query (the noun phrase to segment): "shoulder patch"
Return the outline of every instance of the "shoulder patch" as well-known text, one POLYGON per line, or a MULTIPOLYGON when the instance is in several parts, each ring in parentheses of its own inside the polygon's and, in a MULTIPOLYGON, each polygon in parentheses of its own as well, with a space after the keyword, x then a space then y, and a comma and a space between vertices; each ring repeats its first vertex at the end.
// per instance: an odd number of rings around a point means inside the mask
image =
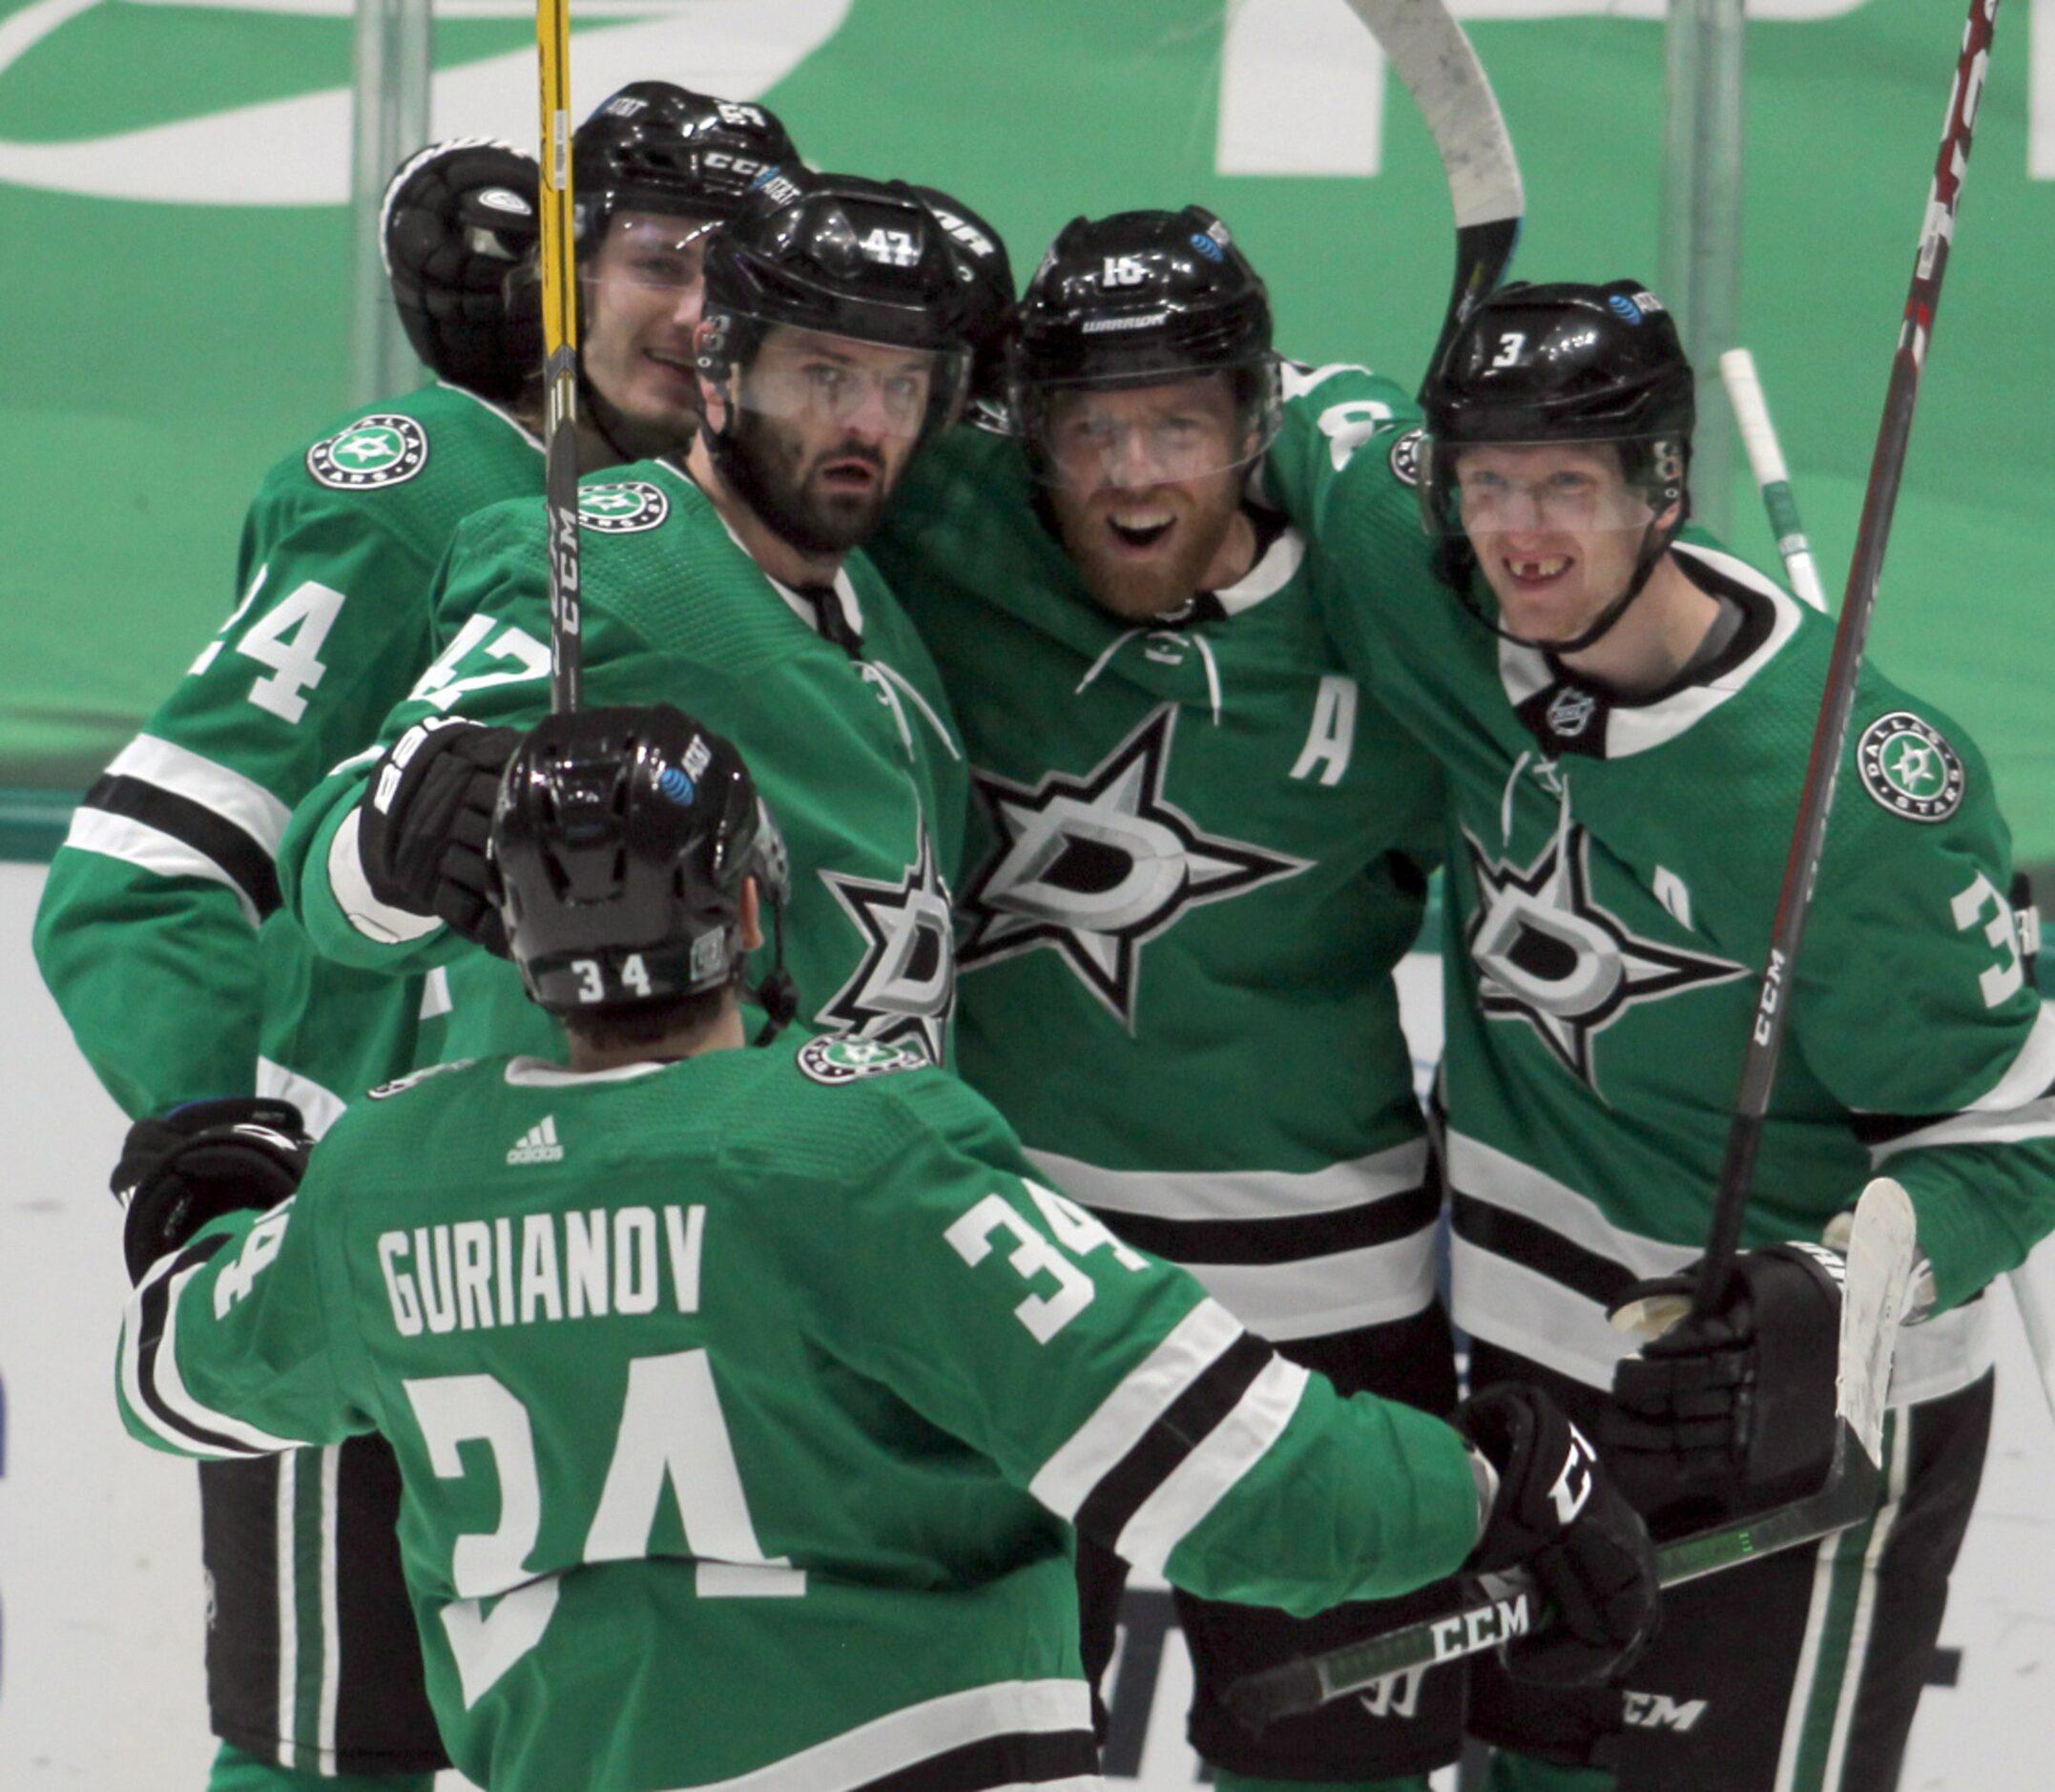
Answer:
POLYGON ((580 487, 578 503, 581 527, 600 532, 616 533, 637 532, 657 528, 669 517, 671 500, 659 487, 649 482, 632 481, 621 483, 580 487))
POLYGON ((419 424, 407 416, 387 413, 366 415, 336 434, 313 445, 304 458, 308 472, 319 483, 336 490, 362 490, 396 485, 411 479, 423 469, 428 457, 428 438, 419 424))
POLYGON ((1863 787, 1880 806, 1908 820, 1929 823, 1942 823, 1958 812, 1963 799, 1965 781, 1963 761, 1941 733, 1911 712, 1900 711, 1885 714, 1863 730, 1855 756, 1863 787))
POLYGON ((473 1058, 465 1058, 427 1066, 403 1076, 375 1087, 366 1092, 366 1099, 382 1100, 401 1094, 440 1073, 466 1068, 479 1060, 473 1058))
POLYGON ((846 1084, 876 1075, 924 1068, 929 1061, 921 1053, 894 1044, 841 1034, 812 1038, 797 1053, 798 1069, 810 1079, 827 1086, 846 1084))
POLYGON ((1390 453, 1390 468, 1395 477, 1409 488, 1417 488, 1421 481, 1421 459, 1425 438, 1424 428, 1417 427, 1401 435, 1392 447, 1390 453))

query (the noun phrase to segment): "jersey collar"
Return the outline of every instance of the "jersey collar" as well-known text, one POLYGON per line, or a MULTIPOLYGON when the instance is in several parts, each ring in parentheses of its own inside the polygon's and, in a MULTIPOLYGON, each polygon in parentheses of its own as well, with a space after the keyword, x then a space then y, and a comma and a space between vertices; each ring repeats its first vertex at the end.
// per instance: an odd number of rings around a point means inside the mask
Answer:
POLYGON ((658 1073, 671 1067, 673 1060, 653 1060, 633 1063, 604 1070, 581 1073, 531 1056, 517 1056, 507 1062, 505 1079, 509 1086, 536 1089, 565 1089, 598 1083, 625 1081, 658 1073))
POLYGON ((1670 549, 1689 576, 1703 589, 1729 595, 1748 612, 1743 639, 1753 641, 1738 659, 1715 667, 1711 676, 1640 702, 1623 701, 1579 679, 1544 652, 1503 637, 1498 642, 1501 682, 1509 702, 1550 758, 1571 755, 1616 760, 1650 750, 1679 737, 1747 687, 1777 656, 1801 628, 1807 607, 1776 584, 1733 555, 1702 546, 1679 543, 1670 549))

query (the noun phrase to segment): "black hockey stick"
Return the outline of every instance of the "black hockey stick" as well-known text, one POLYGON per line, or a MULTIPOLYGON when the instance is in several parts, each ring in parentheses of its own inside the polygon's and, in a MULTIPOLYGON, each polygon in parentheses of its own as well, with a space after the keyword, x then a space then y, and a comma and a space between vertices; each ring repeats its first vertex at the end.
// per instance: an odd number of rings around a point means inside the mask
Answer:
POLYGON ((1699 1314, 1716 1310, 1732 1273, 1789 1019, 1793 973, 1811 906, 1908 442, 1989 59, 1999 0, 1972 0, 1892 372, 1805 780, 1717 1187, 1708 1245, 1696 1274, 1692 1304, 1699 1314))
POLYGON ((550 685, 552 712, 569 713, 580 707, 582 681, 579 592, 581 563, 578 511, 577 348, 577 296, 573 227, 568 0, 537 0, 541 129, 541 248, 546 393, 545 442, 550 613, 550 685))
MULTIPOLYGON (((1915 1219, 1909 1199, 1899 1183, 1880 1177, 1869 1185, 1857 1208, 1840 1313, 1835 1443, 1827 1478, 1813 1495, 1747 1519, 1665 1543, 1657 1549, 1658 1581, 1665 1589, 1842 1531, 1870 1515, 1880 1490, 1883 1408, 1915 1253, 1915 1219)), ((1397 1675, 1473 1655, 1541 1629, 1553 1615, 1531 1573, 1519 1570, 1468 1578, 1466 1594, 1436 1615, 1353 1644, 1247 1677, 1228 1686, 1222 1697, 1232 1715, 1253 1731, 1397 1675)))
POLYGON ((1513 148, 1493 91, 1469 40, 1441 0, 1348 0, 1413 96, 1433 135, 1449 181, 1457 226, 1456 268, 1448 310, 1438 343, 1427 363, 1422 390, 1432 381, 1454 336, 1484 298, 1501 281, 1512 260, 1524 217, 1524 191, 1513 148))

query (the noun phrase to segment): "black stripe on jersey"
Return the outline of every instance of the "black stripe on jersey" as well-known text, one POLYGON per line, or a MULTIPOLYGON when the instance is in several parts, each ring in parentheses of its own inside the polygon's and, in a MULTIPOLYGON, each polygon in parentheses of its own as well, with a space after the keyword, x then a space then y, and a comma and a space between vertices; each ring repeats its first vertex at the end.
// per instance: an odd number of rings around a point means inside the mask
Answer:
POLYGON ((178 840, 215 864, 242 890, 261 919, 266 919, 282 905, 274 860, 260 843, 244 829, 193 799, 132 776, 106 774, 96 781, 82 801, 82 805, 143 823, 178 840))
POLYGON ((1018 1733, 982 1739, 862 1783, 858 1792, 989 1792, 993 1789, 1094 1776, 1099 1772, 1097 1745, 1090 1729, 1074 1731, 1018 1733))
POLYGON ((1629 1267, 1585 1248, 1541 1223, 1458 1191, 1451 1202, 1451 1223, 1456 1234, 1467 1242, 1546 1275, 1600 1304, 1609 1306, 1637 1280, 1629 1267))
POLYGON ((156 1386, 156 1362, 170 1309, 170 1287, 179 1275, 211 1260, 229 1240, 227 1235, 218 1234, 200 1240, 181 1251, 174 1264, 142 1294, 139 1329, 136 1336, 138 1386, 142 1399, 165 1428, 201 1447, 241 1457, 262 1454, 245 1443, 206 1429, 169 1408, 156 1386))
POLYGON ((1273 1219, 1194 1220, 1095 1209, 1094 1214, 1127 1243, 1179 1263, 1275 1265, 1396 1242, 1434 1224, 1439 1214, 1439 1192, 1423 1187, 1347 1209, 1273 1219))
MULTIPOLYGON (((1957 1120, 1984 1119, 1993 1124, 2003 1124, 2017 1110, 1966 1110, 1922 1115, 1858 1114, 1850 1116, 1851 1128, 1859 1143, 1874 1149, 1931 1127, 1957 1120)), ((2022 1108, 2055 1096, 2055 1081, 2018 1104, 2022 1108)))
POLYGON ((1073 1521, 1079 1530, 1111 1549, 1136 1511, 1235 1407, 1275 1355, 1270 1345, 1245 1332, 1192 1381, 1163 1413, 1098 1482, 1078 1508, 1073 1521))

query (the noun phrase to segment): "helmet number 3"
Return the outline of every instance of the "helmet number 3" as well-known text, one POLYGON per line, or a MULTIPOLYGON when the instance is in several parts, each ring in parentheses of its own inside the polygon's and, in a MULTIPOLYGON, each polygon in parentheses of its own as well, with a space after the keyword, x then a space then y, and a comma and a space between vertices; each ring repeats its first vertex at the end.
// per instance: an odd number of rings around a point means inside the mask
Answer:
POLYGON ((1500 335, 1498 352, 1489 365, 1497 368, 1510 367, 1517 364, 1526 344, 1527 335, 1524 332, 1510 332, 1500 335))

